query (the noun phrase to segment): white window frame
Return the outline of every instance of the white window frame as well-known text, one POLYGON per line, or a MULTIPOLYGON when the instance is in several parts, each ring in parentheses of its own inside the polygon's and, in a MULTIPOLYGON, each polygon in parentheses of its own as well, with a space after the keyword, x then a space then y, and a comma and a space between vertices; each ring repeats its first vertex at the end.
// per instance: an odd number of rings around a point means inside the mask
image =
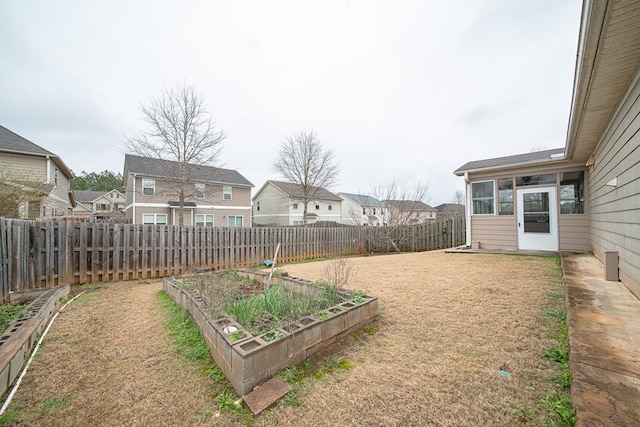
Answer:
POLYGON ((485 216, 490 215, 495 215, 496 211, 495 194, 496 193, 495 188, 495 180, 487 180, 483 181, 471 182, 471 204, 472 210, 471 215, 483 215, 485 216), (474 185, 484 184, 489 183, 491 184, 491 197, 478 197, 474 198, 474 185), (474 202, 477 200, 481 201, 486 200, 491 199, 491 212, 481 213, 475 213, 475 206, 474 202))
POLYGON ((155 195, 155 179, 149 178, 142 178, 142 194, 151 196, 155 195), (151 189, 150 193, 146 191, 147 189, 151 189))
POLYGON ((227 216, 227 223, 228 227, 243 227, 244 225, 244 217, 240 215, 231 215, 227 216), (241 225, 237 225, 237 222, 239 218, 240 220, 241 225), (233 225, 230 223, 232 219, 234 220, 234 224, 233 225))
POLYGON ((232 196, 233 188, 230 186, 223 186, 223 200, 232 200, 232 196))
POLYGON ((162 214, 146 213, 142 215, 142 223, 146 225, 167 225, 168 221, 168 215, 166 214, 162 214), (151 216, 153 222, 148 222, 148 221, 151 216), (162 217, 164 217, 164 221, 162 221, 162 217))
POLYGON ((195 226, 202 226, 213 227, 214 225, 214 215, 212 214, 195 214, 195 226))

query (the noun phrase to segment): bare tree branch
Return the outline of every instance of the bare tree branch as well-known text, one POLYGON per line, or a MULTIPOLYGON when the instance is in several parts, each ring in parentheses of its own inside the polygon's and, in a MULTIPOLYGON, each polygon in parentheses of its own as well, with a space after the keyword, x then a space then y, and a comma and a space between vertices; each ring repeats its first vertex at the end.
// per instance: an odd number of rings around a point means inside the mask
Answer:
POLYGON ((290 182, 299 185, 302 193, 303 213, 303 219, 305 226, 307 222, 307 215, 308 203, 314 199, 318 191, 322 188, 328 189, 336 183, 339 170, 335 162, 334 156, 331 150, 325 149, 316 134, 312 131, 300 131, 289 137, 281 143, 281 148, 274 165, 275 170, 290 182))
POLYGON ((170 89, 164 88, 157 97, 153 97, 147 105, 143 105, 141 109, 148 127, 140 136, 126 138, 125 146, 129 153, 148 158, 174 161, 165 163, 165 173, 172 182, 173 192, 179 199, 178 217, 179 224, 183 224, 184 199, 194 192, 186 187, 192 180, 190 165, 201 165, 214 166, 222 150, 222 143, 226 136, 217 126, 206 107, 203 97, 193 87, 183 84, 170 89))

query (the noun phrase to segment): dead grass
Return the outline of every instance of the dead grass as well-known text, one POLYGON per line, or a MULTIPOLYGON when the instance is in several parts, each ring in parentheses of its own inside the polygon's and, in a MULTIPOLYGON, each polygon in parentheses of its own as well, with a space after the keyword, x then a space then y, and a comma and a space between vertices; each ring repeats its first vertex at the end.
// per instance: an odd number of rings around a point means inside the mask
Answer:
MULTIPOLYGON (((297 407, 280 405, 248 423, 257 426, 405 426, 518 425, 524 413, 536 418, 536 404, 554 387, 549 377, 557 371, 550 361, 539 356, 544 349, 555 344, 551 325, 543 315, 549 304, 548 293, 561 291, 552 258, 434 252, 354 258, 354 272, 347 286, 378 296, 381 313, 378 331, 370 338, 342 348, 340 353, 356 366, 317 379, 308 378, 297 407), (510 372, 510 379, 499 374, 500 369, 510 372)), ((210 381, 187 368, 174 355, 155 294, 161 283, 117 283, 99 290, 94 298, 81 297, 59 316, 10 408, 22 410, 20 425, 233 425, 238 420, 223 413, 218 418, 210 381)), ((312 280, 323 278, 325 262, 279 266, 291 275, 312 280)))

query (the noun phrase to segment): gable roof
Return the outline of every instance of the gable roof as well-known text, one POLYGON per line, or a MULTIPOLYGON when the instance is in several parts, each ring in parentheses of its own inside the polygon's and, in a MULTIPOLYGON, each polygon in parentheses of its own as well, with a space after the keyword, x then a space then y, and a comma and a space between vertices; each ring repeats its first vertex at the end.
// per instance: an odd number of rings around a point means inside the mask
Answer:
MULTIPOLYGON (((294 198, 303 198, 303 193, 300 186, 294 183, 284 181, 280 181, 268 180, 267 183, 270 183, 279 189, 283 192, 288 196, 294 198)), ((339 201, 343 200, 340 197, 321 187, 316 187, 317 191, 313 199, 324 200, 330 200, 339 201)))
POLYGON ((349 193, 341 192, 337 195, 350 199, 356 203, 361 206, 382 206, 382 203, 377 199, 368 195, 364 195, 349 193))
POLYGON ((422 211, 435 211, 437 210, 421 201, 403 200, 385 200, 384 202, 389 206, 393 207, 399 210, 422 211))
MULTIPOLYGON (((172 169, 176 170, 179 165, 177 161, 149 158, 127 154, 126 153, 125 158, 124 178, 125 184, 129 173, 162 178, 174 178, 170 172, 172 169)), ((238 172, 234 170, 194 164, 188 164, 188 170, 191 181, 211 182, 241 186, 253 187, 253 184, 238 172)))
POLYGON ((435 207, 435 208, 438 212, 447 213, 457 213, 464 212, 465 210, 465 205, 461 204, 451 203, 444 203, 442 204, 435 207))
POLYGON ((507 168, 532 164, 545 163, 552 161, 564 160, 564 148, 552 149, 521 154, 487 159, 472 161, 466 163, 454 171, 454 174, 460 176, 467 172, 473 172, 483 170, 487 170, 507 168))
POLYGON ((66 165, 59 156, 17 134, 1 125, 0 126, 0 152, 4 152, 14 154, 27 155, 50 158, 66 176, 70 179, 74 177, 73 173, 66 165))
POLYGON ((79 190, 72 190, 74 197, 77 202, 91 202, 103 195, 109 193, 109 191, 105 192, 101 191, 79 190))

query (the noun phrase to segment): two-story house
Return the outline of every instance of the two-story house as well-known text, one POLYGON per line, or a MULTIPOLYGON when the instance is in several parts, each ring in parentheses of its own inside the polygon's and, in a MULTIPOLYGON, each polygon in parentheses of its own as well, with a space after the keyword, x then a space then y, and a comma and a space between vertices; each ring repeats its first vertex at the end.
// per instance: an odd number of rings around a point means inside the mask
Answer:
POLYGON ((79 216, 105 218, 119 218, 123 216, 125 203, 126 199, 125 195, 116 189, 106 191, 73 190, 76 205, 73 210, 73 216, 79 216))
MULTIPOLYGON (((267 180, 253 198, 253 220, 255 225, 288 226, 304 224, 304 207, 302 203, 303 195, 299 185, 289 182, 267 180)), ((342 217, 341 208, 342 199, 338 196, 323 188, 317 188, 314 199, 307 204, 307 225, 319 222, 340 222, 342 217)))
POLYGON ((0 125, 0 197, 2 201, 0 216, 24 219, 32 219, 70 215, 74 204, 73 196, 70 190, 70 180, 74 177, 73 173, 66 165, 59 156, 24 138, 0 125))
POLYGON ((126 154, 123 177, 126 193, 125 218, 130 218, 134 224, 180 224, 180 191, 184 194, 182 210, 183 225, 244 227, 251 225, 251 189, 254 185, 235 170, 192 164, 187 165, 184 175, 178 174, 179 164, 173 161, 148 158, 126 154), (181 183, 180 176, 188 179, 181 183))
POLYGON ((366 195, 341 192, 337 194, 342 198, 342 215, 341 222, 344 224, 358 226, 381 226, 386 224, 386 217, 383 203, 373 197, 366 195))
POLYGON ((403 226, 408 225, 413 225, 430 221, 436 219, 437 210, 434 208, 421 201, 405 200, 384 200, 383 202, 387 216, 389 225, 395 226, 399 225, 403 226))

